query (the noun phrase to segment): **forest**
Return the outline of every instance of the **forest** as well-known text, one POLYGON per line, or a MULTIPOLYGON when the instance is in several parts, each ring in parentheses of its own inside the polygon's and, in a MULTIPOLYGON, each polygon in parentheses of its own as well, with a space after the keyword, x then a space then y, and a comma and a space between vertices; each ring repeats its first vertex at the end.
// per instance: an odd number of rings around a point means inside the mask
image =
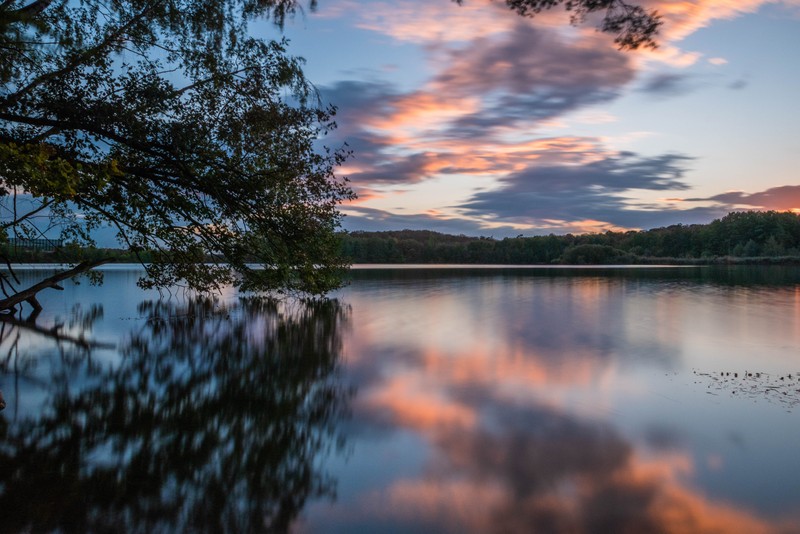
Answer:
MULTIPOLYGON (((340 253, 350 263, 534 264, 567 264, 576 265, 611 264, 800 263, 800 215, 790 212, 764 211, 731 212, 709 224, 677 225, 643 231, 611 232, 574 235, 551 235, 499 239, 445 234, 427 230, 410 230, 375 232, 359 231, 339 233, 340 253)), ((137 257, 129 251, 86 247, 70 244, 48 251, 24 249, 4 243, 0 247, 7 258, 16 263, 33 262, 67 263, 113 257, 116 262, 124 263, 150 260, 149 255, 137 257)))
POLYGON ((342 236, 342 253, 352 263, 424 263, 477 264, 637 264, 667 263, 672 264, 737 263, 800 263, 800 216, 792 212, 762 211, 732 212, 708 224, 676 225, 643 231, 611 232, 576 235, 552 235, 498 239, 483 237, 456 236, 427 231, 350 232, 342 236))

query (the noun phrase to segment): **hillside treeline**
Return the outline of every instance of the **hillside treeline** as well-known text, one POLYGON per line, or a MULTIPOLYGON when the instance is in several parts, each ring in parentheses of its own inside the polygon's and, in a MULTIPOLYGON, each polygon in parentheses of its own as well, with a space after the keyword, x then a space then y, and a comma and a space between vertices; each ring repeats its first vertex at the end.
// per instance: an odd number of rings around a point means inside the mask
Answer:
POLYGON ((82 261, 93 261, 105 258, 113 258, 116 263, 135 263, 142 262, 146 263, 152 260, 152 255, 148 252, 142 252, 137 256, 134 252, 117 249, 88 247, 83 247, 73 244, 68 244, 54 250, 38 250, 15 246, 5 243, 0 243, 0 261, 12 263, 76 263, 82 261))
POLYGON ((754 261, 775 262, 800 258, 800 216, 791 212, 733 212, 709 224, 677 225, 649 230, 576 235, 554 235, 497 239, 447 235, 429 231, 352 232, 343 236, 342 245, 345 256, 355 263, 440 263, 533 264, 609 264, 666 262, 685 263, 742 262, 754 261))

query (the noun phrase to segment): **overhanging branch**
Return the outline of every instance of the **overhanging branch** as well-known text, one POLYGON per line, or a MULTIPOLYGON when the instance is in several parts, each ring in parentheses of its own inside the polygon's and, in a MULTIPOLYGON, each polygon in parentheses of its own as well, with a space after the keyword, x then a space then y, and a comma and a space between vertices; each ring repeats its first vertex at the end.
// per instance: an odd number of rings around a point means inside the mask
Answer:
POLYGON ((36 298, 37 293, 47 288, 62 289, 57 283, 80 274, 100 265, 113 261, 113 258, 105 258, 99 260, 85 261, 68 270, 56 274, 41 281, 26 289, 22 290, 7 298, 0 301, 0 312, 9 312, 15 310, 18 305, 26 301, 36 310, 41 309, 41 306, 36 298))

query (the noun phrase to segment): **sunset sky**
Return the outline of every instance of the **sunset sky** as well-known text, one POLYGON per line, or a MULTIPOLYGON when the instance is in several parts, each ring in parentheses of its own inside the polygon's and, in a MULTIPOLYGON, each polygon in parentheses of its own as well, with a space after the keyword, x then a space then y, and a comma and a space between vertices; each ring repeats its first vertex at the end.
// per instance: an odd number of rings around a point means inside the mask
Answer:
POLYGON ((325 101, 338 106, 338 130, 326 143, 335 147, 346 141, 355 154, 339 172, 349 178, 360 199, 343 207, 347 230, 430 229, 449 233, 494 236, 576 233, 708 222, 734 209, 800 209, 800 0, 744 0, 646 1, 646 5, 662 14, 665 21, 655 51, 622 52, 590 22, 574 28, 561 8, 532 20, 519 17, 499 1, 467 0, 460 7, 449 0, 319 0, 319 10, 297 17, 285 27, 291 53, 306 58, 306 71, 325 101))

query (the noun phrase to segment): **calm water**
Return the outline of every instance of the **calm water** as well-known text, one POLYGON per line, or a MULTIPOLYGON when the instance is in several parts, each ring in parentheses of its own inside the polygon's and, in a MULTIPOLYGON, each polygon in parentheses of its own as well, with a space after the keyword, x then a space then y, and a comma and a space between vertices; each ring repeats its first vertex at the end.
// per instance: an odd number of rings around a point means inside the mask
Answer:
MULTIPOLYGON (((0 530, 13 532, 34 530, 156 532, 186 531, 409 532, 800 532, 800 270, 770 268, 526 269, 517 268, 355 269, 351 284, 326 302, 268 302, 241 298, 231 291, 210 302, 177 291, 163 296, 136 288, 137 271, 116 265, 106 269, 102 288, 84 283, 40 294, 45 310, 34 322, 0 321, 0 385, 8 405, 0 416, 0 530)), ((23 276, 33 282, 45 271, 30 271, 23 276)))

